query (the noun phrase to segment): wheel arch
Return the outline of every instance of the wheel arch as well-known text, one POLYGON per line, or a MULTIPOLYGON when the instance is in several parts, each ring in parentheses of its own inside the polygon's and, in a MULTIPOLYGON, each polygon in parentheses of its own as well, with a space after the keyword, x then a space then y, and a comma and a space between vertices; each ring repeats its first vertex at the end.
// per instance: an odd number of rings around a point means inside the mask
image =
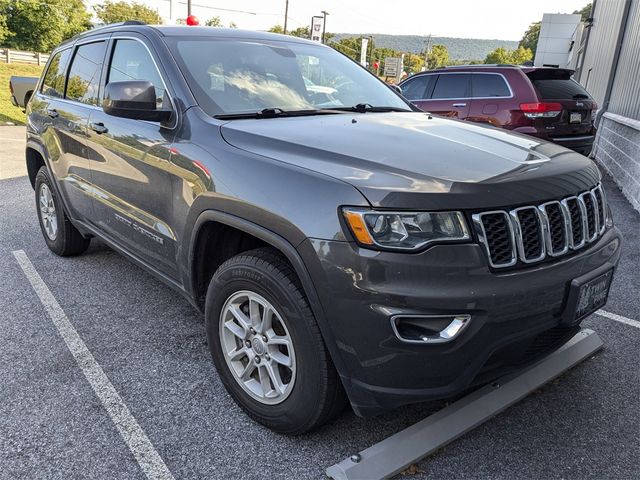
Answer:
POLYGON ((319 327, 334 364, 343 379, 346 367, 338 350, 334 336, 328 322, 313 280, 302 258, 295 245, 282 236, 255 223, 240 217, 216 210, 206 210, 199 215, 194 225, 189 247, 188 267, 189 275, 189 286, 195 302, 202 311, 203 305, 198 298, 198 279, 195 273, 197 269, 197 251, 200 236, 207 224, 212 222, 236 229, 255 238, 264 245, 272 247, 282 254, 291 265, 297 275, 319 327))

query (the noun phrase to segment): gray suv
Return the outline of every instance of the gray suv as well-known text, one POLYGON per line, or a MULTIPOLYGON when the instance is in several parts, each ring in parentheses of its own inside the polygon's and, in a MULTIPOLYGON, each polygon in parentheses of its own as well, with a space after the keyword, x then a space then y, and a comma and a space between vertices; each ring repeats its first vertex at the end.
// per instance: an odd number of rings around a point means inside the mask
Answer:
POLYGON ((604 305, 621 247, 595 164, 584 156, 539 139, 422 113, 362 67, 329 47, 301 39, 265 33, 202 27, 162 27, 129 22, 97 29, 71 39, 54 50, 28 106, 26 160, 44 240, 54 253, 64 256, 81 254, 95 236, 184 295, 204 315, 212 359, 228 392, 251 417, 277 431, 292 434, 304 433, 330 420, 349 402, 358 415, 370 415, 408 403, 451 396, 536 360, 574 336, 582 319, 604 305))

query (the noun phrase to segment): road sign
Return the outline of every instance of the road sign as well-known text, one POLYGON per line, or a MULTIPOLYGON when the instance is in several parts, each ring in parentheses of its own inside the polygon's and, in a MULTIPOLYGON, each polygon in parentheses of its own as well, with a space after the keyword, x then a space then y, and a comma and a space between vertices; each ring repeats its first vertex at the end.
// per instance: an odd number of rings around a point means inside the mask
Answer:
POLYGON ((402 69, 402 57, 385 57, 384 74, 385 77, 398 77, 399 73, 402 69))

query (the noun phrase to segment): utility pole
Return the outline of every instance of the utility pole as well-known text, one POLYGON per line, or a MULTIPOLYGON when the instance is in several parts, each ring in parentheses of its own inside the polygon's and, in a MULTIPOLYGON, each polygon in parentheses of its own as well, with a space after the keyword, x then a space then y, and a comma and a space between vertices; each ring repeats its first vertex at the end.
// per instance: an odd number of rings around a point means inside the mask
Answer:
POLYGON ((429 70, 429 56, 431 52, 431 34, 429 34, 426 41, 425 42, 426 46, 425 51, 425 70, 429 70))
POLYGON ((283 33, 286 34, 287 34, 287 28, 288 14, 289 0, 285 0, 285 11, 284 22, 283 33))
POLYGON ((368 68, 371 72, 373 69, 373 36, 369 36, 369 50, 370 48, 369 55, 369 59, 368 68))
POLYGON ((187 16, 191 16, 192 8, 191 4, 191 0, 187 0, 187 16))
POLYGON ((324 45, 325 42, 326 22, 326 17, 330 14, 326 11, 321 11, 321 12, 323 15, 323 27, 322 38, 321 40, 324 45))

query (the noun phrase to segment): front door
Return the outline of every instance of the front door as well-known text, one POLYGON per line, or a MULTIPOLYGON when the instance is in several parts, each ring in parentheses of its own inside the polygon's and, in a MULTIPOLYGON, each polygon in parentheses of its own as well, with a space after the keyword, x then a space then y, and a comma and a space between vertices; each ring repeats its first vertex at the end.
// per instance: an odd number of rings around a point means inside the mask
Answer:
MULTIPOLYGON (((89 158, 91 162, 93 183, 95 187, 94 206, 98 226, 115 242, 133 253, 148 264, 168 276, 176 278, 176 234, 171 226, 172 206, 172 169, 170 149, 174 134, 171 125, 109 116, 100 108, 92 111, 89 121, 88 132, 89 158)), ((129 80, 146 80, 151 82, 156 90, 158 108, 172 108, 164 82, 149 50, 142 41, 134 38, 114 38, 111 42, 109 55, 110 60, 105 71, 105 83, 129 80)))
POLYGON ((432 113, 448 117, 463 120, 467 118, 471 102, 470 99, 470 74, 466 73, 453 73, 440 73, 433 89, 430 99, 419 103, 419 108, 432 113))

